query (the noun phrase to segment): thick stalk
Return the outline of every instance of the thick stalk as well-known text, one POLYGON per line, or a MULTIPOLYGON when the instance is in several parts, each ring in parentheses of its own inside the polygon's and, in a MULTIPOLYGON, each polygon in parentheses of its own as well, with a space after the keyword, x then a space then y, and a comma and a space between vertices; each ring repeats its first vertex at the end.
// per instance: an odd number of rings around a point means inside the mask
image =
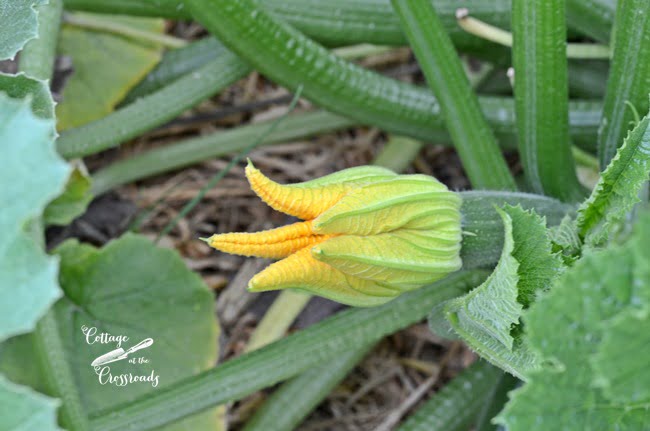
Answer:
MULTIPOLYGON (((250 140, 254 139, 267 127, 267 123, 260 123, 189 139, 151 150, 114 163, 96 172, 93 176, 93 193, 98 195, 120 185, 191 165, 208 159, 242 151, 250 140)), ((261 145, 267 145, 360 125, 356 121, 323 111, 291 115, 286 119, 285 127, 270 134, 263 140, 261 145)), ((572 137, 584 144, 587 148, 594 143, 601 111, 598 102, 570 102, 571 111, 570 115, 572 137)), ((514 104, 512 99, 483 98, 480 104, 503 143, 514 142, 514 104)), ((447 136, 441 128, 436 143, 447 143, 447 136)))
POLYGON ((60 333, 54 308, 51 308, 39 322, 34 333, 34 345, 40 370, 45 379, 44 383, 49 393, 63 401, 60 410, 61 424, 71 431, 82 431, 91 430, 86 416, 74 378, 70 369, 71 359, 67 357, 60 333))
POLYGON ((475 420, 481 408, 493 387, 498 381, 503 372, 497 368, 484 361, 479 360, 461 373, 417 409, 407 421, 399 427, 397 431, 465 431, 475 420))
MULTIPOLYGON (((408 87, 341 60, 316 43, 282 22, 276 20, 262 10, 256 8, 250 0, 190 0, 188 4, 198 20, 233 50, 248 60, 255 68, 286 87, 293 89, 299 84, 303 85, 306 97, 326 108, 353 118, 365 123, 380 126, 385 130, 427 140, 431 138, 433 119, 440 109, 434 103, 424 106, 420 90, 417 94, 408 87), (418 113, 405 111, 398 101, 409 100, 419 106, 418 113)), ((497 159, 490 153, 483 151, 477 141, 479 156, 484 157, 483 164, 493 170, 492 175, 498 182, 485 177, 477 185, 504 188, 502 169, 493 162, 497 159)), ((470 177, 481 177, 483 170, 470 163, 467 167, 470 177)), ((462 149, 461 156, 469 157, 467 149, 462 149)))
MULTIPOLYGON (((260 0, 259 3, 276 16, 290 23, 304 33, 323 43, 337 45, 360 43, 389 44, 404 44, 405 38, 400 28, 399 22, 393 11, 389 0, 260 0)), ((467 8, 476 17, 499 26, 509 26, 510 20, 511 0, 431 0, 456 45, 479 53, 485 49, 485 41, 463 35, 461 30, 455 25, 455 13, 458 8, 467 8)), ((65 0, 65 8, 105 13, 152 16, 180 19, 191 18, 185 0, 65 0)), ((607 44, 612 26, 616 0, 568 0, 567 6, 569 27, 607 44)))
POLYGON ((617 148, 623 144, 623 140, 633 126, 637 112, 641 115, 648 111, 648 96, 650 89, 650 0, 621 0, 618 4, 618 8, 616 16, 616 30, 614 35, 613 52, 603 111, 602 123, 598 139, 598 150, 601 169, 605 169, 616 153, 617 148))
MULTIPOLYGON (((192 138, 170 145, 154 149, 149 151, 112 164, 96 172, 93 176, 93 193, 99 195, 117 186, 161 173, 180 168, 212 158, 222 156, 241 151, 252 141, 268 128, 269 122, 249 125, 200 137, 192 138)), ((264 138, 261 145, 265 145, 303 138, 352 126, 354 122, 345 118, 323 111, 318 111, 292 115, 285 119, 283 127, 275 130, 264 138)))
POLYGON ((534 192, 549 195, 564 201, 577 201, 585 196, 577 179, 569 135, 568 81, 566 47, 565 0, 549 0, 544 2, 532 1, 514 1, 513 6, 513 59, 515 74, 514 86, 520 155, 528 183, 534 192))
POLYGON ((357 346, 342 354, 326 364, 308 371, 282 385, 263 405, 246 424, 243 431, 265 431, 273 429, 284 430, 294 430, 307 416, 341 381, 371 349, 374 343, 357 346))
POLYGON ((392 2, 429 85, 438 99, 445 122, 469 179, 475 189, 516 189, 514 180, 502 155, 497 142, 480 109, 477 98, 472 89, 455 50, 435 11, 428 0, 393 0, 392 2))

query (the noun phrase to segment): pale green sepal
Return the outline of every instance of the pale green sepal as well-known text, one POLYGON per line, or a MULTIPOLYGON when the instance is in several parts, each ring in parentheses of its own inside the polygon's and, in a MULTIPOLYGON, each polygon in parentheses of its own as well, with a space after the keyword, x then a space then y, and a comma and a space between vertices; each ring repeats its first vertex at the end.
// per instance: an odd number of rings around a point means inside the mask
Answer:
POLYGON ((385 180, 398 176, 395 172, 385 168, 377 166, 360 166, 346 169, 318 178, 309 181, 286 185, 287 187, 298 188, 318 188, 330 185, 351 185, 371 183, 385 180))
POLYGON ((393 179, 370 184, 351 190, 337 203, 314 220, 313 228, 315 233, 326 234, 374 235, 402 228, 410 228, 409 223, 419 223, 418 228, 421 228, 421 220, 424 215, 434 224, 441 221, 456 220, 460 226, 460 214, 459 209, 461 201, 457 194, 449 191, 445 186, 433 177, 421 175, 402 175, 393 179))

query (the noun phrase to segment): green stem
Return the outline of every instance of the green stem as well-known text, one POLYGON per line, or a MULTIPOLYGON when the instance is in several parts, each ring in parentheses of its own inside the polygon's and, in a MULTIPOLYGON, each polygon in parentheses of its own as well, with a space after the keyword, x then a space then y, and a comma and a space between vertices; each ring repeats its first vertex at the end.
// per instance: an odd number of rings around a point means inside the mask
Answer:
POLYGON ((169 85, 101 119, 80 127, 63 132, 57 143, 58 151, 63 157, 72 158, 93 154, 120 144, 170 120, 179 114, 211 96, 245 75, 250 71, 249 67, 235 56, 226 51, 222 56, 197 70, 180 78, 169 85))
POLYGON ((386 335, 416 322, 426 315, 433 305, 455 296, 479 283, 486 275, 481 272, 458 272, 435 284, 403 295, 385 306, 346 310, 308 328, 263 348, 226 362, 217 367, 133 401, 93 420, 93 429, 97 431, 117 431, 127 428, 132 431, 152 429, 181 419, 215 405, 238 399, 260 389, 296 375, 358 346, 373 343, 386 335))
MULTIPOLYGON (((252 46, 251 55, 264 64, 263 71, 270 67, 293 89, 308 76, 316 78, 309 83, 310 91, 317 93, 317 100, 355 119, 357 123, 375 124, 388 130, 409 135, 417 139, 441 141, 445 136, 437 102, 429 92, 416 87, 383 77, 347 63, 301 35, 291 31, 297 35, 300 47, 294 45, 294 49, 288 49, 284 44, 283 56, 309 51, 310 55, 301 55, 294 67, 284 61, 279 68, 276 56, 266 48, 259 50, 252 46), (339 91, 331 91, 334 84, 339 91)), ((195 71, 187 74, 158 91, 119 110, 102 119, 81 127, 64 132, 58 142, 59 150, 65 157, 78 157, 92 154, 115 146, 161 124, 202 100, 209 97, 250 70, 247 65, 225 49, 218 58, 195 71)), ((512 136, 512 110, 507 101, 491 98, 482 99, 482 107, 496 133, 512 136)), ((591 114, 585 117, 582 113, 577 117, 576 128, 571 130, 582 139, 590 140, 592 135, 591 114)), ((277 47, 267 29, 258 23, 256 27, 265 37, 255 38, 255 43, 270 44, 277 47)))
POLYGON ((437 115, 439 109, 436 101, 428 92, 383 76, 344 61, 284 23, 278 21, 263 11, 255 8, 250 0, 193 0, 187 3, 196 13, 198 19, 212 32, 216 34, 225 44, 245 58, 258 70, 287 88, 292 89, 303 84, 305 97, 330 110, 350 117, 364 124, 376 125, 387 131, 409 135, 417 139, 429 140, 439 135, 441 120, 437 115))
POLYGON ((391 0, 429 85, 438 99, 445 122, 462 162, 464 168, 474 188, 481 189, 516 189, 514 180, 502 155, 497 142, 481 111, 476 96, 472 90, 453 46, 439 18, 428 0, 391 0))
POLYGON ((52 76, 54 65, 57 44, 63 6, 62 0, 49 0, 49 3, 38 6, 38 38, 29 42, 25 47, 20 54, 19 65, 20 71, 24 72, 31 77, 42 80, 49 80, 52 76))
MULTIPOLYGON (((258 0, 260 5, 279 18, 287 22, 309 36, 327 45, 333 46, 363 43, 402 45, 406 40, 390 4, 390 0, 258 0)), ((464 32, 455 23, 455 12, 460 7, 467 8, 474 17, 501 27, 508 27, 510 22, 511 0, 431 0, 455 44, 460 50, 478 55, 495 50, 493 46, 464 32)), ((139 15, 189 20, 191 16, 184 0, 65 0, 65 8, 112 14, 139 15)), ((590 36, 603 43, 609 43, 616 3, 616 0, 567 0, 567 16, 569 27, 590 36)), ((507 62, 509 57, 498 54, 507 62)))
MULTIPOLYGON (((434 120, 439 109, 433 98, 423 97, 423 92, 342 61, 322 47, 287 25, 276 20, 262 10, 256 8, 250 0, 189 0, 188 4, 198 20, 233 50, 247 59, 258 70, 288 88, 294 88, 299 84, 304 85, 305 96, 323 107, 356 119, 364 123, 376 125, 390 132, 408 135, 417 139, 429 140, 436 131, 434 120)), ((485 151, 491 144, 485 145, 478 140, 473 143, 478 147, 476 155, 471 155, 469 148, 459 147, 463 160, 471 161, 484 157, 481 164, 467 163, 466 168, 478 186, 485 186, 514 187, 514 183, 496 146, 496 151, 485 151), (490 176, 483 175, 487 168, 491 169, 490 176)))
MULTIPOLYGON (((273 15, 327 46, 340 46, 367 43, 379 45, 405 45, 406 41, 396 17, 388 0, 257 0, 256 4, 262 7, 273 15)), ((187 2, 176 0, 65 0, 66 8, 98 12, 132 15, 161 16, 169 18, 186 19, 191 18, 187 2)), ((455 23, 454 14, 458 4, 458 0, 435 0, 434 2, 452 39, 460 50, 480 56, 487 56, 505 61, 507 53, 490 43, 463 32, 455 23)), ((508 25, 510 17, 511 0, 464 0, 462 4, 471 9, 474 15, 498 25, 508 25)))
POLYGON ((503 409, 508 400, 508 393, 517 386, 519 379, 507 373, 502 372, 490 390, 478 415, 475 426, 475 431, 498 431, 500 427, 492 423, 492 419, 496 417, 503 409))
MULTIPOLYGON (((120 185, 191 165, 212 158, 239 152, 267 127, 268 122, 239 127, 200 137, 187 139, 173 144, 151 150, 114 163, 96 172, 93 176, 92 193, 99 195, 120 185)), ((285 127, 270 134, 262 141, 261 145, 266 145, 313 136, 317 134, 357 126, 359 122, 324 111, 317 111, 291 115, 285 121, 285 127)), ((586 144, 593 144, 600 117, 600 108, 597 102, 570 102, 571 131, 574 139, 582 141, 586 144)), ((482 98, 483 111, 490 116, 491 124, 499 134, 501 140, 505 142, 514 141, 514 105, 512 99, 482 98)), ((446 135, 441 128, 438 143, 446 143, 446 135)))
POLYGON ((246 424, 243 431, 294 430, 308 414, 324 399, 371 349, 374 344, 370 343, 354 347, 348 351, 341 354, 327 363, 306 372, 284 384, 275 392, 271 396, 246 424))
MULTIPOLYGON (((457 16, 459 26, 469 33, 473 34, 504 46, 513 47, 513 37, 512 33, 472 17, 468 15, 467 9, 459 9, 457 16)), ((608 46, 599 44, 583 43, 567 43, 565 57, 573 59, 609 59, 610 55, 610 51, 608 46)), ((514 2, 516 8, 518 2, 514 2)))
POLYGON ((85 431, 91 429, 87 418, 70 368, 71 360, 66 355, 57 322, 57 316, 53 307, 46 314, 39 322, 34 333, 34 345, 39 365, 45 380, 45 385, 52 394, 62 400, 62 404, 60 408, 60 416, 63 425, 71 431, 85 431))
POLYGON ((399 427, 397 431, 410 431, 425 430, 432 431, 464 431, 474 422, 483 404, 502 374, 502 371, 486 362, 479 360, 461 373, 417 409, 407 421, 399 427))
POLYGON ((632 127, 635 117, 634 110, 629 108, 629 104, 633 105, 638 112, 644 113, 648 111, 648 95, 650 91, 650 26, 650 0, 627 0, 618 2, 613 47, 613 53, 603 110, 602 124, 598 138, 598 152, 601 170, 605 169, 616 153, 617 148, 622 145, 624 138, 632 127))
POLYGON ((568 65, 565 53, 566 35, 565 12, 565 0, 548 0, 544 2, 528 1, 517 1, 513 3, 512 26, 514 35, 513 58, 515 73, 514 85, 520 153, 529 185, 535 193, 546 194, 565 201, 578 201, 585 197, 577 178, 568 131, 568 65))
POLYGON ((78 13, 72 14, 66 13, 63 17, 64 23, 71 26, 105 32, 159 45, 170 48, 180 48, 186 46, 188 42, 182 39, 167 35, 139 29, 115 21, 100 19, 91 14, 83 13, 78 13))
MULTIPOLYGON (((93 175, 92 190, 94 194, 99 195, 117 186, 161 173, 195 164, 201 161, 238 152, 244 149, 246 145, 268 128, 269 122, 265 122, 241 127, 200 137, 184 140, 174 144, 150 150, 146 152, 112 164, 98 171, 93 175)), ((276 130, 264 137, 261 145, 266 145, 304 138, 318 134, 350 127, 354 125, 354 121, 323 111, 317 111, 297 114, 287 117, 282 128, 276 130)))

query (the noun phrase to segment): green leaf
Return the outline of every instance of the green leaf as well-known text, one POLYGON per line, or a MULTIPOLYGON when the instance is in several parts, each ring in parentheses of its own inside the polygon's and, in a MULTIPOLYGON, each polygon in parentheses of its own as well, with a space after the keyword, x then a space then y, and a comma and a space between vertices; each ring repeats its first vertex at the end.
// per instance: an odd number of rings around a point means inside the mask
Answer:
POLYGON ((650 268, 648 264, 650 260, 650 213, 646 211, 640 214, 630 245, 633 249, 635 262, 632 269, 633 279, 636 284, 645 287, 639 290, 637 296, 631 299, 632 307, 607 323, 601 343, 591 362, 594 369, 596 386, 600 387, 608 398, 621 404, 636 404, 642 402, 650 403, 650 376, 647 371, 647 362, 643 359, 650 357, 650 288, 650 268))
POLYGON ((638 233, 648 232, 649 219, 647 215, 642 222, 647 226, 635 233, 641 237, 623 246, 587 254, 561 277, 551 291, 533 305, 524 317, 529 343, 543 358, 545 366, 529 374, 529 382, 515 392, 498 421, 512 431, 524 430, 529 431, 554 429, 627 430, 646 429, 650 418, 650 400, 646 382, 647 356, 642 349, 628 350, 648 339, 649 280, 638 276, 648 270, 638 268, 647 266, 647 245, 650 235, 638 233), (631 332, 633 323, 635 331, 631 332))
POLYGON ((628 213, 639 200, 638 194, 643 184, 647 181, 650 170, 650 116, 646 115, 627 136, 622 147, 617 151, 616 155, 602 175, 590 197, 582 204, 578 212, 577 223, 580 235, 588 245, 599 245, 607 241, 620 230, 628 213))
MULTIPOLYGON (((147 239, 133 235, 127 235, 99 249, 70 240, 61 245, 56 251, 61 257, 61 270, 60 279, 65 295, 56 305, 55 311, 67 357, 86 412, 91 415, 158 390, 213 366, 217 359, 217 346, 218 330, 213 311, 213 296, 198 276, 188 269, 180 257, 172 251, 158 248, 147 239), (125 350, 148 338, 154 339, 151 346, 129 357, 144 357, 150 362, 133 364, 126 360, 110 363, 96 371, 90 363, 96 358, 119 347, 115 342, 89 344, 82 330, 84 328, 96 328, 96 337, 103 333, 129 337, 121 346, 125 350), (101 381, 98 373, 103 371, 115 376, 147 376, 151 381, 129 383, 125 385, 106 383, 107 375, 101 381)), ((11 340, 3 352, 2 368, 10 378, 14 378, 21 383, 41 382, 43 379, 31 377, 37 370, 11 375, 12 371, 20 367, 14 362, 22 357, 14 348, 24 354, 31 335, 11 340)), ((167 428, 172 429, 214 429, 217 412, 213 409, 167 428)), ((23 364, 22 368, 30 368, 31 364, 23 364)), ((37 389, 46 390, 40 383, 37 389)))
POLYGON ((44 0, 0 0, 0 36, 0 60, 8 59, 14 57, 16 53, 22 49, 26 42, 36 37, 38 29, 37 12, 36 14, 35 7, 46 2, 44 0))
MULTIPOLYGON (((71 56, 74 68, 74 73, 67 83, 63 93, 63 101, 57 106, 58 130, 64 130, 79 126, 103 117, 112 111, 133 86, 137 84, 160 60, 162 51, 159 47, 117 35, 79 28, 67 25, 61 31, 59 43, 60 54, 71 56)), ((93 16, 94 20, 112 22, 133 27, 137 29, 161 33, 164 28, 163 20, 117 16, 93 16)), ((93 15, 81 14, 88 17, 93 15)))
POLYGON ((548 233, 553 247, 553 251, 559 252, 564 264, 570 266, 578 259, 582 248, 582 243, 579 236, 576 221, 567 215, 563 218, 561 223, 557 226, 549 228, 548 233))
POLYGON ((513 257, 514 244, 512 232, 512 219, 504 210, 498 210, 505 227, 505 240, 501 257, 495 269, 485 282, 464 296, 448 302, 445 313, 452 327, 480 356, 516 376, 522 378, 528 369, 535 366, 535 357, 522 346, 517 345, 515 350, 515 340, 511 333, 518 323, 524 306, 517 301, 518 293, 517 285, 519 278, 517 271, 520 263, 513 257))
POLYGON ((3 203, 3 209, 0 213, 0 302, 0 341, 10 336, 32 330, 38 319, 61 294, 56 279, 57 260, 47 256, 43 251, 41 235, 36 220, 47 203, 61 191, 68 173, 68 167, 56 154, 53 143, 54 131, 53 121, 37 118, 30 110, 29 98, 21 101, 8 98, 4 93, 0 93, 0 141, 3 145, 3 167, 0 171, 0 199, 3 203))
POLYGON ((561 262, 558 257, 552 254, 550 240, 547 235, 544 219, 532 212, 528 212, 519 207, 506 206, 503 210, 498 210, 505 226, 505 239, 501 257, 494 271, 484 283, 463 297, 451 300, 445 308, 446 314, 451 325, 456 331, 479 355, 508 372, 523 379, 528 371, 537 367, 537 358, 529 349, 521 335, 521 328, 519 320, 524 308, 533 302, 538 292, 547 289, 560 272, 561 262))
POLYGON ((36 116, 45 119, 52 119, 54 116, 54 104, 48 84, 44 81, 34 79, 28 77, 22 73, 15 75, 11 75, 0 73, 0 91, 5 92, 9 97, 17 99, 23 99, 29 96, 31 97, 31 109, 36 116))
POLYGON ((608 399, 623 405, 644 402, 650 405, 650 375, 647 371, 647 363, 646 358, 650 358, 650 317, 647 309, 642 312, 632 310, 622 313, 611 323, 604 333, 601 345, 593 359, 592 363, 596 377, 595 383, 602 388, 608 399))
POLYGON ((518 293, 518 301, 526 307, 533 303, 537 295, 541 291, 547 290, 559 275, 563 267, 562 263, 559 257, 553 254, 552 247, 545 220, 533 211, 526 211, 520 206, 515 207, 507 206, 503 208, 511 218, 513 227, 512 232, 514 247, 512 254, 519 263, 518 272, 519 280, 517 285, 518 293))
POLYGON ((84 213, 93 196, 91 192, 91 179, 85 171, 85 168, 81 166, 76 166, 68 179, 64 192, 49 204, 46 208, 43 215, 43 220, 46 225, 66 225, 72 222, 75 218, 84 213))
POLYGON ((59 431, 60 429, 57 425, 57 413, 58 401, 35 392, 27 387, 16 385, 6 380, 4 376, 0 375, 0 429, 7 431, 59 431))
MULTIPOLYGON (((513 257, 514 243, 512 233, 512 218, 502 210, 498 210, 503 220, 505 231, 505 241, 501 257, 495 269, 485 282, 463 297, 450 301, 446 308, 447 315, 455 329, 463 336, 476 336, 479 340, 485 338, 495 340, 508 350, 512 351, 514 340, 510 333, 512 328, 518 324, 523 307, 517 300, 518 295, 517 284, 519 280, 518 273, 519 262, 513 257)), ((471 341, 470 346, 475 347, 471 341)))

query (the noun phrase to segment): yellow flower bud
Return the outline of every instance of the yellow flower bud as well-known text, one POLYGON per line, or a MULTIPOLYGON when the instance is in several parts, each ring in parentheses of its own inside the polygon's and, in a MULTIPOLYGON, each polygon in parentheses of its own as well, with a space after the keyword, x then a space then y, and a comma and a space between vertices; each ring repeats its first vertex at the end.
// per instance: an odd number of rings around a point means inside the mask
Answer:
POLYGON ((434 178, 423 175, 398 175, 384 168, 369 166, 348 169, 312 181, 290 185, 280 185, 267 178, 249 162, 246 173, 252 188, 261 199, 277 210, 307 220, 279 228, 256 233, 234 233, 214 235, 206 240, 212 247, 228 253, 281 259, 253 277, 248 289, 255 292, 288 288, 298 289, 354 306, 372 306, 384 303, 404 292, 435 281, 460 268, 460 197, 434 178))

